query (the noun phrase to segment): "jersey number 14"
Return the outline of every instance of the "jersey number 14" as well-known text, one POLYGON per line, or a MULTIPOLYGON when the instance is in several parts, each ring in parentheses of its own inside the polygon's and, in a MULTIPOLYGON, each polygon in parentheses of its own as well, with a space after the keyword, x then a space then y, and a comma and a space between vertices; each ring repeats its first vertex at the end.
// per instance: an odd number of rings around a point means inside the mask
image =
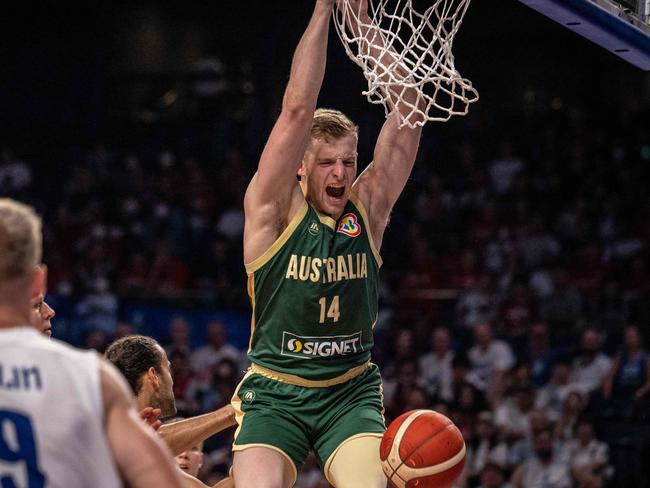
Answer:
POLYGON ((328 307, 327 304, 327 297, 322 297, 319 299, 320 309, 320 316, 319 323, 325 323, 326 318, 332 319, 333 322, 338 322, 340 316, 339 305, 339 296, 337 295, 333 297, 333 298, 328 307))

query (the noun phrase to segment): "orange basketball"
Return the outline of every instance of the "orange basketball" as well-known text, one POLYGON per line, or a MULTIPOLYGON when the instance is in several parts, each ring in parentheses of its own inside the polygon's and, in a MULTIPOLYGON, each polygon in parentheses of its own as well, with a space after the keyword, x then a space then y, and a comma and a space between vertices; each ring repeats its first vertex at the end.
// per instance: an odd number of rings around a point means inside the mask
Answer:
POLYGON ((389 481, 389 485, 394 488, 446 488, 452 486, 463 470, 465 459, 465 444, 459 429, 446 416, 430 410, 415 410, 403 414, 393 421, 383 436, 380 447, 380 453, 382 468, 389 481))

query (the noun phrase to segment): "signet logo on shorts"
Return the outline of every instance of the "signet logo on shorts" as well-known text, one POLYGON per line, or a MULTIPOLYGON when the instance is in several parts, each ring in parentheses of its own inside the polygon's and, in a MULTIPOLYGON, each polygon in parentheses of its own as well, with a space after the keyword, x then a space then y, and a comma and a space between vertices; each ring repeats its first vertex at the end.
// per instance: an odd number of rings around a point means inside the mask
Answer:
POLYGON ((246 403, 252 403, 255 397, 255 392, 251 390, 248 390, 243 392, 241 396, 241 400, 246 403))
POLYGON ((361 227, 358 222, 356 215, 352 213, 349 213, 342 216, 339 223, 337 231, 351 237, 356 237, 360 235, 361 231, 361 227))

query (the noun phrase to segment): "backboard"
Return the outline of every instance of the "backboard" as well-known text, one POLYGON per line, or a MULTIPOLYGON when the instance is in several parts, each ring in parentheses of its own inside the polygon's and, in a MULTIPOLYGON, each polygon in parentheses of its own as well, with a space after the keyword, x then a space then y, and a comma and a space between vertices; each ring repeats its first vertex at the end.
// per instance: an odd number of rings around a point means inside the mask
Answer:
POLYGON ((632 64, 646 71, 650 70, 650 0, 519 0, 519 1, 599 45, 632 64))

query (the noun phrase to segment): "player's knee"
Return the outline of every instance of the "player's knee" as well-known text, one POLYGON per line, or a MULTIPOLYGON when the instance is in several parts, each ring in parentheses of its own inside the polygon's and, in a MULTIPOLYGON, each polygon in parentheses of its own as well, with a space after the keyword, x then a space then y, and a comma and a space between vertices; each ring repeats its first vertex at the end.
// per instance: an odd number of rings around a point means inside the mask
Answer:
POLYGON ((345 441, 334 454, 328 468, 328 480, 337 488, 385 488, 387 483, 386 478, 381 468, 379 453, 380 438, 376 436, 362 436, 345 441))

